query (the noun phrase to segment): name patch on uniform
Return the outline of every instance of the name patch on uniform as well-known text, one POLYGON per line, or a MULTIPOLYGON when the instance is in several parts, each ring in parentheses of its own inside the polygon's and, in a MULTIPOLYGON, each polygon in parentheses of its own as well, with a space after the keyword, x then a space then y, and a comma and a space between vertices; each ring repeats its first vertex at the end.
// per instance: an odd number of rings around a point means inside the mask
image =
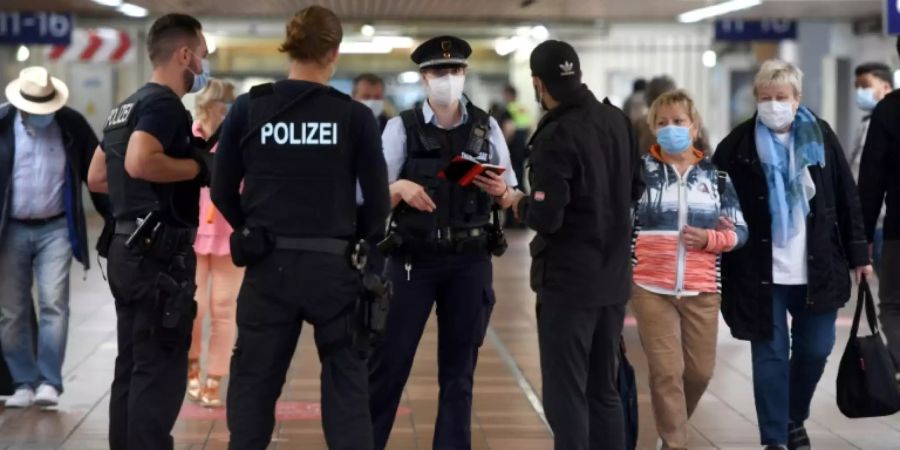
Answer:
POLYGON ((128 122, 130 115, 133 111, 134 103, 125 103, 111 110, 107 118, 107 127, 113 127, 125 124, 128 122))
POLYGON ((275 123, 269 122, 264 124, 261 130, 261 144, 265 145, 272 140, 278 145, 338 145, 338 124, 325 122, 309 122, 295 123, 277 122, 275 123))

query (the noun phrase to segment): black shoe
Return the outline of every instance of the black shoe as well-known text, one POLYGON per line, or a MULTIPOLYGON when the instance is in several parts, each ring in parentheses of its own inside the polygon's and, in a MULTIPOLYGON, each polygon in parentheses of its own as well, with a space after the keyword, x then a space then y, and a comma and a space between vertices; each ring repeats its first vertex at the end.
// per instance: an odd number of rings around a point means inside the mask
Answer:
POLYGON ((786 450, 784 446, 776 445, 767 445, 764 450, 786 450))
POLYGON ((811 445, 809 437, 805 428, 802 424, 789 423, 788 450, 811 450, 811 445))

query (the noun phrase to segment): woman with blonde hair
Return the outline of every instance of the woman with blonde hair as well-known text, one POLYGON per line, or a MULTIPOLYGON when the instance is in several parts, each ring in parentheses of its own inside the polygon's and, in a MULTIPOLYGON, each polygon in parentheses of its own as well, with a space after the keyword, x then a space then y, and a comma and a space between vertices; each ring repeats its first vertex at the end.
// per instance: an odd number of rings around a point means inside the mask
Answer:
MULTIPOLYGON (((201 192, 199 226, 194 247, 197 258, 196 283, 197 315, 194 322, 191 347, 189 352, 188 391, 189 397, 207 407, 218 407, 222 405, 220 390, 221 379, 228 374, 229 363, 236 333, 236 300, 243 277, 243 270, 232 263, 228 238, 233 230, 211 202, 209 188, 203 188, 201 192), (210 319, 210 337, 206 346, 207 354, 206 381, 202 382, 200 357, 203 349, 203 324, 208 315, 210 319)), ((215 152, 218 130, 225 117, 234 98, 234 86, 228 81, 212 79, 204 90, 197 94, 195 111, 196 121, 193 126, 195 136, 208 140, 212 146, 210 151, 215 152)))
POLYGON ((702 121, 692 99, 686 92, 679 90, 661 94, 650 107, 647 123, 658 141, 643 158, 643 175, 647 187, 637 207, 634 282, 631 306, 636 316, 641 342, 648 359, 651 396, 657 429, 664 449, 687 449, 688 421, 712 377, 715 360, 720 299, 718 273, 719 255, 744 245, 748 233, 734 189, 727 174, 721 173, 695 144, 702 121))
POLYGON ((758 110, 757 115, 733 130, 719 145, 713 159, 717 166, 730 174, 750 229, 746 246, 723 257, 722 272, 723 283, 722 312, 735 338, 751 341, 754 392, 761 443, 769 449, 807 450, 812 446, 803 422, 809 417, 811 401, 835 342, 837 311, 849 301, 851 289, 850 269, 854 269, 857 281, 872 272, 856 186, 837 137, 829 125, 801 103, 802 72, 791 64, 775 60, 764 63, 756 77, 754 87, 758 110))

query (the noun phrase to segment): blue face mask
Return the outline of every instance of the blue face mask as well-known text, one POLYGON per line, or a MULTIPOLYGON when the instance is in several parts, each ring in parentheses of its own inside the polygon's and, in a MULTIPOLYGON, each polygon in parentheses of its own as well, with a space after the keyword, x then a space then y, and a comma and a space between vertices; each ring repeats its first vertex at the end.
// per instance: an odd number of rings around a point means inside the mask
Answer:
POLYGON ((873 111, 878 102, 875 97, 874 92, 871 88, 858 88, 856 92, 856 102, 858 107, 864 111, 873 111))
POLYGON ((193 75, 193 82, 191 87, 188 93, 196 93, 201 91, 208 85, 210 77, 210 73, 209 64, 207 60, 203 59, 201 62, 201 73, 197 74, 193 72, 190 68, 186 69, 193 75))
POLYGON ((661 128, 656 131, 657 141, 664 152, 671 154, 680 154, 687 150, 691 147, 692 141, 689 128, 671 125, 661 128))
POLYGON ((33 114, 29 114, 25 120, 26 123, 30 126, 37 129, 42 129, 47 128, 53 121, 55 116, 52 112, 51 114, 45 114, 41 115, 33 114))

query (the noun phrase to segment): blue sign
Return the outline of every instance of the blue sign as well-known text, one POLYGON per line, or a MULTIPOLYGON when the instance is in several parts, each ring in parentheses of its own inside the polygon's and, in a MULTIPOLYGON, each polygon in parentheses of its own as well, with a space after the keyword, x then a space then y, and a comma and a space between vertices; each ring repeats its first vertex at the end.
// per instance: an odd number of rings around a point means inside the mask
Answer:
POLYGON ((32 44, 70 45, 73 29, 72 13, 38 12, 26 12, 0 11, 0 44, 9 44, 13 45, 32 44))
POLYGON ((893 35, 900 34, 900 0, 886 0, 885 4, 886 8, 884 17, 885 23, 885 29, 889 35, 893 35))
POLYGON ((774 19, 764 20, 737 20, 717 20, 715 23, 715 41, 722 41, 732 42, 745 41, 778 41, 796 39, 797 35, 797 22, 793 20, 774 19))

